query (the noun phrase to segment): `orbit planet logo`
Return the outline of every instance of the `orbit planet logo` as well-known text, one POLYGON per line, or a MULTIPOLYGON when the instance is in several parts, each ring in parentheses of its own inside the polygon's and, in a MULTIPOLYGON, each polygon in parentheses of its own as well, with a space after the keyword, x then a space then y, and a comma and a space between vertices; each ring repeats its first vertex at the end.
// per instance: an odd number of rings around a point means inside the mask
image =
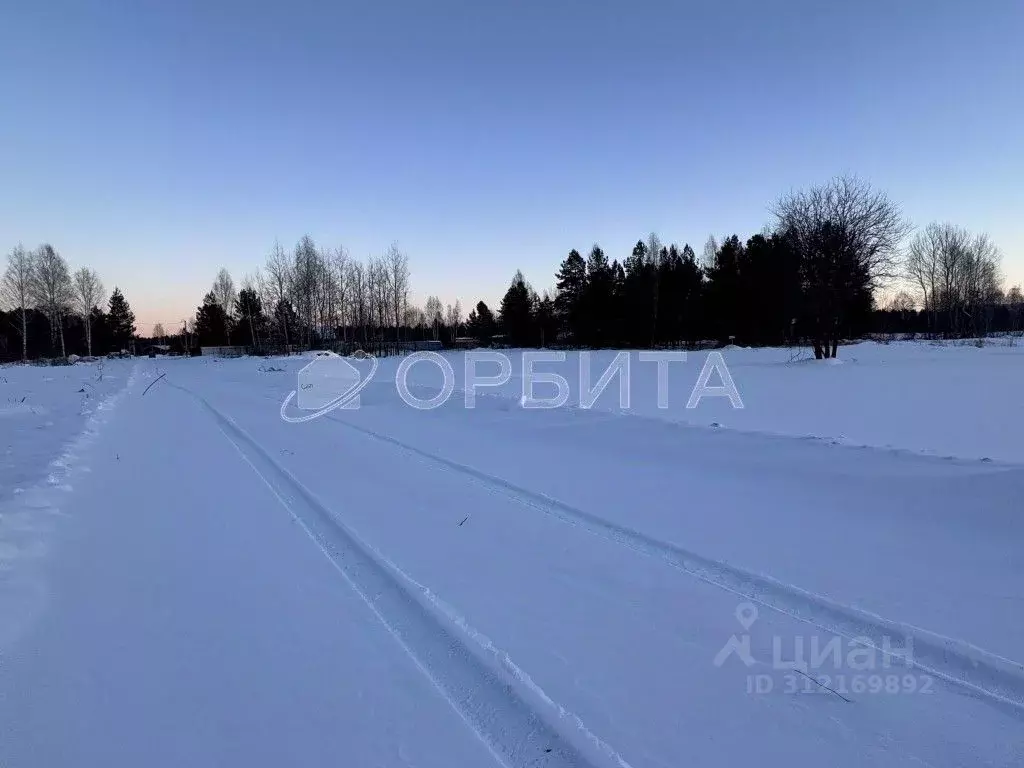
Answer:
POLYGON ((359 394, 372 380, 377 371, 378 361, 373 355, 366 355, 363 359, 369 367, 368 371, 362 371, 345 358, 331 353, 319 353, 298 374, 298 389, 289 393, 281 405, 280 415, 283 420, 290 423, 307 422, 321 417, 339 408, 356 409, 360 407, 359 394), (313 412, 299 416, 287 414, 287 408, 294 398, 298 410, 313 412))

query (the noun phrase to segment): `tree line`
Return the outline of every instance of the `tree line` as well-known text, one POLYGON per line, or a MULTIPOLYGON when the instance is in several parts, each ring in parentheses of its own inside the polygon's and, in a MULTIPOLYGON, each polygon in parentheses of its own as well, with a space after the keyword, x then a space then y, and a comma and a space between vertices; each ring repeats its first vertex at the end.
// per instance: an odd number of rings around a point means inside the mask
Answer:
POLYGON ((539 295, 517 270, 495 316, 482 301, 468 317, 469 333, 484 343, 498 341, 514 346, 552 345, 649 347, 717 344, 766 345, 807 344, 818 358, 836 357, 839 341, 877 333, 960 337, 1024 331, 1024 303, 1019 285, 1004 292, 999 267, 1000 253, 986 234, 974 235, 952 224, 930 224, 907 242, 913 228, 890 197, 856 177, 838 177, 823 185, 781 196, 772 207, 773 223, 744 241, 736 235, 706 241, 699 258, 690 245, 663 244, 655 234, 639 241, 620 263, 595 244, 586 257, 573 249, 557 268, 555 295, 539 295), (885 302, 878 301, 883 289, 904 286, 885 302))
POLYGON ((409 305, 409 257, 394 244, 382 255, 363 260, 352 258, 344 248, 320 247, 307 235, 300 239, 291 254, 276 242, 262 269, 244 277, 238 290, 229 272, 222 268, 196 311, 194 322, 186 328, 191 346, 246 345, 258 352, 279 351, 353 345, 382 354, 394 350, 402 339, 411 338, 408 330, 418 324, 417 310, 409 305))
POLYGON ((84 266, 73 272, 61 254, 49 243, 29 251, 19 244, 8 254, 6 267, 0 280, 0 359, 31 359, 41 357, 65 357, 71 354, 90 355, 130 349, 135 332, 134 316, 128 303, 117 287, 108 299, 97 271, 84 266), (106 301, 106 312, 100 307, 106 301))
MULTIPOLYGON (((818 358, 835 357, 840 340, 875 334, 921 334, 934 337, 963 337, 1024 330, 1024 303, 1019 286, 1004 291, 998 249, 988 236, 945 223, 932 223, 915 233, 895 201, 859 178, 842 176, 821 185, 783 195, 771 206, 771 224, 744 240, 737 235, 707 239, 699 256, 689 244, 662 243, 656 233, 639 240, 620 262, 595 244, 586 255, 572 249, 555 272, 555 290, 538 294, 518 270, 495 311, 479 300, 464 320, 461 304, 447 305, 430 295, 422 308, 410 303, 409 257, 393 243, 382 255, 356 260, 343 248, 319 245, 307 234, 289 251, 276 242, 262 267, 236 285, 228 270, 222 268, 194 314, 176 337, 183 351, 205 346, 244 345, 259 353, 324 347, 390 353, 409 342, 529 346, 626 347, 807 344, 818 358)), ((100 349, 126 347, 134 334, 134 318, 116 289, 107 313, 101 312, 102 285, 93 271, 83 268, 73 274, 53 248, 45 244, 31 253, 20 247, 11 252, 1 288, 11 311, 1 315, 0 353, 9 356, 18 342, 24 357, 72 348, 90 350, 96 337, 100 349)), ((157 324, 152 336, 163 337, 166 331, 157 324)))

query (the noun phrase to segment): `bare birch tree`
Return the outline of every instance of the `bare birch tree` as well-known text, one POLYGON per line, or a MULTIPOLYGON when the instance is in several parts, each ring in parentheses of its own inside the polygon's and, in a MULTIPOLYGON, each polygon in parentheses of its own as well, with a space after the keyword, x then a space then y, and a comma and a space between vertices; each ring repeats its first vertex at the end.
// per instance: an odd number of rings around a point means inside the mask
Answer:
POLYGON ((61 356, 66 358, 66 352, 63 323, 64 318, 73 300, 73 292, 71 276, 67 263, 59 253, 49 244, 43 244, 33 253, 30 287, 30 295, 37 305, 43 308, 50 322, 51 345, 59 335, 61 356))
POLYGON ((235 286, 230 274, 226 268, 221 268, 214 282, 211 290, 217 303, 224 312, 227 343, 231 345, 231 320, 234 314, 234 307, 237 296, 235 286))
POLYGON ((386 341, 386 329, 390 315, 391 302, 390 298, 387 267, 383 258, 377 257, 369 257, 367 269, 368 284, 371 300, 371 311, 372 323, 377 351, 383 351, 386 341))
POLYGON ((282 337, 286 347, 291 344, 288 316, 285 306, 289 299, 289 287, 292 283, 291 274, 291 264, 286 253, 279 242, 275 241, 274 247, 268 257, 265 266, 267 276, 264 286, 264 294, 266 302, 271 307, 271 312, 281 329, 282 337))
POLYGON ((425 304, 424 311, 425 317, 427 324, 432 329, 434 341, 438 340, 440 335, 440 329, 444 324, 444 308, 439 298, 435 296, 429 296, 425 304))
POLYGON ((21 324, 22 360, 27 360, 28 341, 27 326, 27 305, 30 299, 32 283, 32 256, 20 243, 8 254, 8 263, 0 284, 0 299, 12 308, 20 310, 21 324))
POLYGON ((369 304, 366 275, 366 269, 362 262, 355 260, 351 260, 347 268, 348 274, 347 281, 350 297, 350 309, 354 330, 357 337, 365 348, 368 341, 368 308, 369 304))
POLYGON ((450 304, 446 306, 446 324, 451 330, 453 339, 458 336, 458 328, 461 322, 462 311, 460 301, 456 300, 454 306, 450 304))
POLYGON ((74 307, 83 320, 88 355, 92 357, 92 310, 105 300, 104 287, 97 272, 86 267, 82 267, 75 272, 73 278, 73 289, 74 307))
POLYGON ((928 317, 931 331, 939 334, 941 324, 948 335, 983 332, 988 328, 984 308, 994 302, 1000 288, 999 250, 986 234, 973 235, 965 229, 948 223, 932 223, 916 235, 909 245, 904 264, 905 275, 918 292, 918 297, 928 317))
POLYGON ((394 321, 396 344, 399 340, 400 330, 403 324, 404 311, 408 305, 409 283, 408 256, 398 249, 397 243, 393 243, 389 248, 384 258, 385 270, 390 303, 391 319, 394 321))
MULTIPOLYGON (((266 262, 262 294, 275 309, 286 305, 294 309, 298 328, 281 327, 286 337, 304 346, 316 339, 325 343, 358 341, 368 351, 385 352, 398 345, 408 305, 409 287, 408 257, 393 244, 382 256, 372 256, 363 261, 351 258, 344 248, 318 248, 310 236, 300 238, 290 259, 277 242, 266 262)), ((283 327, 287 325, 286 315, 277 318, 283 327)))
POLYGON ((314 316, 316 312, 318 273, 320 266, 319 254, 315 243, 309 235, 304 235, 296 245, 293 264, 290 273, 291 281, 289 296, 298 316, 300 326, 298 330, 299 344, 308 348, 312 341, 312 333, 316 320, 314 316))
POLYGON ((340 329, 342 342, 348 342, 348 306, 349 302, 348 269, 349 257, 347 252, 343 246, 339 246, 330 254, 329 269, 332 276, 334 312, 334 319, 336 328, 340 329))

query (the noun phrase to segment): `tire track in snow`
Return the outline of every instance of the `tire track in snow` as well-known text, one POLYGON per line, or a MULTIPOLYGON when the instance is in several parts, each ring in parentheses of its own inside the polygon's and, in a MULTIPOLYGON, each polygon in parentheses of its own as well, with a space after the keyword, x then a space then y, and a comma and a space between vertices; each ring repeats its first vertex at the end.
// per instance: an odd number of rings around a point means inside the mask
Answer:
POLYGON ((547 495, 524 488, 490 474, 347 421, 331 414, 327 418, 365 436, 392 445, 419 459, 459 474, 478 485, 596 536, 665 562, 688 575, 770 609, 884 654, 892 649, 895 664, 906 662, 909 668, 916 668, 962 691, 1008 710, 1018 716, 1024 716, 1024 665, 955 638, 951 638, 908 624, 895 621, 805 590, 797 586, 702 555, 575 507, 547 495))
POLYGON ((428 589, 411 578, 362 539, 234 421, 195 392, 167 380, 169 385, 192 396, 212 415, 228 441, 372 611, 445 700, 488 749, 498 764, 507 768, 631 768, 623 757, 589 730, 579 718, 551 699, 513 660, 428 589))

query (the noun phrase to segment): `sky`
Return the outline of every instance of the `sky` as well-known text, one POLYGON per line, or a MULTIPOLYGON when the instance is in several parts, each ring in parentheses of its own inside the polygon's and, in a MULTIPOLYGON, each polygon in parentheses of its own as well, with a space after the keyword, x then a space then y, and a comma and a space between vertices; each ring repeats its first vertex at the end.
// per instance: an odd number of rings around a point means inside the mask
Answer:
POLYGON ((570 249, 599 245, 620 260, 648 233, 699 249, 710 234, 747 237, 770 223, 770 203, 786 192, 852 172, 887 192, 917 227, 939 219, 989 233, 1001 248, 1007 283, 1024 282, 1024 8, 1020 0, 827 3, 820 0, 668 2, 412 0, 402 2, 154 0, 0 0, 0 251, 51 242, 73 266, 95 267, 109 290, 119 285, 134 308, 141 336, 159 321, 169 330, 191 316, 222 266, 238 281, 261 266, 277 239, 289 250, 303 234, 359 257, 382 253, 394 241, 409 255, 414 302, 433 294, 468 308, 482 298, 494 307, 518 268, 538 291, 553 288, 557 266, 570 249))

